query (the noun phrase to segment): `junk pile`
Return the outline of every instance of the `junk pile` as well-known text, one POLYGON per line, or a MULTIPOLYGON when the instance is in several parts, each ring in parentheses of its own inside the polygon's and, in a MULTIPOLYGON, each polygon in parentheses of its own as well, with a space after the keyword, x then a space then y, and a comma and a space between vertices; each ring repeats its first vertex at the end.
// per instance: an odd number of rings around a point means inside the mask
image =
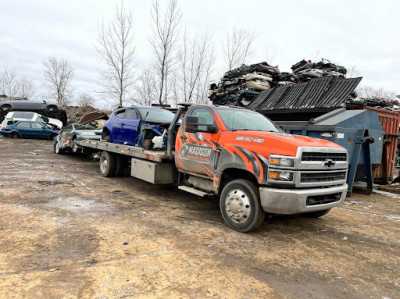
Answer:
POLYGON ((68 118, 68 123, 78 123, 83 116, 89 113, 94 112, 104 113, 109 116, 111 113, 111 111, 103 111, 99 109, 95 108, 91 106, 65 106, 65 110, 67 111, 69 117, 68 118))
POLYGON ((266 62, 263 62, 255 64, 242 66, 226 72, 220 81, 211 83, 209 91, 209 98, 214 104, 223 105, 232 105, 245 106, 249 104, 261 91, 268 90, 273 87, 296 83, 296 77, 290 73, 281 73, 278 68, 270 65, 266 62))
POLYGON ((347 71, 345 67, 337 65, 332 63, 326 59, 322 59, 320 62, 314 63, 310 60, 306 61, 307 60, 302 60, 295 64, 291 68, 293 73, 297 78, 297 83, 307 82, 312 79, 324 77, 332 77, 345 78, 347 71))
POLYGON ((246 106, 254 100, 260 92, 273 88, 307 82, 312 79, 330 76, 331 77, 344 78, 347 71, 343 66, 336 65, 323 58, 319 63, 313 63, 309 60, 302 60, 291 67, 292 72, 281 72, 277 66, 272 66, 265 62, 249 65, 243 65, 227 72, 224 75, 218 82, 214 82, 210 84, 209 93, 209 97, 213 104, 222 105, 227 105, 246 106))
POLYGON ((400 104, 398 100, 395 100, 387 98, 374 97, 362 98, 355 97, 350 99, 349 99, 346 104, 351 107, 363 107, 367 106, 372 107, 385 109, 390 110, 400 110, 400 104))

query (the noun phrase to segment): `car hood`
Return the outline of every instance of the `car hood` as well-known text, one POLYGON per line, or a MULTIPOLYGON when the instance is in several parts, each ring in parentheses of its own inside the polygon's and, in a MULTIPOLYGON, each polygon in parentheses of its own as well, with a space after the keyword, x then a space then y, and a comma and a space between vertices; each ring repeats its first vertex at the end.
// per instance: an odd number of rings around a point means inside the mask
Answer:
POLYGON ((106 114, 102 112, 91 112, 86 114, 79 120, 78 124, 83 124, 92 121, 102 119, 107 120, 108 118, 107 114, 106 114))
POLYGON ((298 147, 323 147, 338 148, 342 149, 342 147, 332 142, 326 140, 297 135, 278 132, 247 131, 237 131, 233 132, 227 131, 222 131, 219 142, 222 146, 227 145, 244 148, 249 151, 253 151, 267 157, 273 154, 279 155, 296 156, 298 147))
POLYGON ((52 118, 48 118, 48 124, 54 125, 57 129, 62 129, 63 125, 63 124, 60 120, 52 118))

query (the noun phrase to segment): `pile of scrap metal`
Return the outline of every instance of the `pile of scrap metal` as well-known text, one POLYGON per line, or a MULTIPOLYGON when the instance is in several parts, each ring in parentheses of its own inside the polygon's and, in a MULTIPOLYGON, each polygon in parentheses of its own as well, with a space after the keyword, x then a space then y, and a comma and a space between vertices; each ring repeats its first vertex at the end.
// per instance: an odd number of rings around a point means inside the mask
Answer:
POLYGON ((366 106, 380 108, 390 110, 400 110, 400 104, 398 100, 388 99, 389 98, 372 97, 364 98, 354 97, 356 98, 349 99, 347 103, 347 106, 355 107, 364 107, 366 106))
POLYGON ((314 63, 310 60, 306 61, 307 60, 302 60, 295 64, 291 68, 293 73, 296 77, 298 83, 307 82, 312 79, 324 77, 334 77, 345 78, 347 71, 345 67, 337 65, 332 63, 328 60, 323 58, 320 62, 314 63))
POLYGON ((323 58, 319 63, 313 63, 309 60, 302 60, 291 67, 293 72, 281 72, 278 67, 272 66, 265 62, 249 65, 243 65, 240 67, 229 71, 217 82, 211 82, 209 90, 209 97, 213 104, 222 105, 226 105, 247 106, 257 97, 260 92, 273 88, 307 82, 312 79, 324 77, 331 77, 344 78, 347 71, 343 66, 336 65, 323 58))
POLYGON ((281 73, 278 68, 270 65, 266 62, 263 62, 255 64, 242 66, 226 72, 219 82, 214 82, 210 84, 209 95, 210 100, 215 104, 224 105, 232 105, 245 106, 253 100, 261 91, 268 90, 273 87, 296 83, 296 78, 293 74, 287 73, 281 73))

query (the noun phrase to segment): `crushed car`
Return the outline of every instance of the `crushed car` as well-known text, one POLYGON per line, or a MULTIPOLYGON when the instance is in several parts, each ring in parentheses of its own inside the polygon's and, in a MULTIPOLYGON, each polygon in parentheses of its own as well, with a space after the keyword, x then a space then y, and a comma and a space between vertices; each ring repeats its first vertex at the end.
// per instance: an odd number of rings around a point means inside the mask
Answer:
POLYGON ((35 112, 21 111, 11 111, 13 112, 8 112, 5 117, 0 126, 0 129, 4 129, 7 125, 9 125, 18 121, 23 121, 23 120, 39 122, 48 124, 48 125, 54 129, 62 129, 63 125, 63 124, 60 120, 52 118, 49 118, 40 114, 35 112))
POLYGON ((104 125, 102 135, 102 140, 108 142, 142 147, 146 149, 165 149, 167 142, 167 130, 169 126, 174 118, 175 114, 168 110, 160 107, 146 106, 129 106, 131 107, 122 108, 117 110, 112 113, 109 119, 104 125))
POLYGON ((45 123, 41 122, 29 121, 18 121, 11 124, 0 130, 0 134, 6 137, 17 138, 45 139, 52 139, 57 136, 60 130, 56 130, 51 127, 45 123))
POLYGON ((107 114, 94 112, 93 113, 89 113, 83 116, 79 122, 67 125, 54 139, 53 147, 55 154, 62 154, 68 152, 78 153, 79 152, 83 152, 82 148, 75 141, 84 140, 95 140, 99 141, 101 139, 102 129, 104 125, 108 118, 107 114))
POLYGON ((15 111, 21 111, 36 112, 42 115, 53 118, 58 119, 65 125, 67 122, 67 114, 65 110, 62 106, 56 104, 48 103, 44 102, 46 101, 39 102, 27 100, 12 100, 8 101, 0 101, 0 122, 3 121, 8 112, 15 111))

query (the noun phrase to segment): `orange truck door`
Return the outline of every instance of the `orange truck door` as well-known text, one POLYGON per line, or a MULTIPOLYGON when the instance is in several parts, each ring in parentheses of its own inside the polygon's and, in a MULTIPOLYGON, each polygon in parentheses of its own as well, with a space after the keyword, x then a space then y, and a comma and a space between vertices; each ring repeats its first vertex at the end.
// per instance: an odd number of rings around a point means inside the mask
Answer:
MULTIPOLYGON (((194 133, 185 132, 184 126, 182 125, 177 137, 178 141, 176 145, 176 153, 175 160, 178 170, 188 173, 204 175, 212 179, 214 176, 214 171, 218 157, 217 144, 221 131, 219 130, 215 133, 206 133, 202 132, 194 133)), ((200 106, 188 111, 187 115, 197 116, 199 119, 199 123, 210 125, 215 125, 219 126, 216 121, 212 110, 204 106, 200 106)))

